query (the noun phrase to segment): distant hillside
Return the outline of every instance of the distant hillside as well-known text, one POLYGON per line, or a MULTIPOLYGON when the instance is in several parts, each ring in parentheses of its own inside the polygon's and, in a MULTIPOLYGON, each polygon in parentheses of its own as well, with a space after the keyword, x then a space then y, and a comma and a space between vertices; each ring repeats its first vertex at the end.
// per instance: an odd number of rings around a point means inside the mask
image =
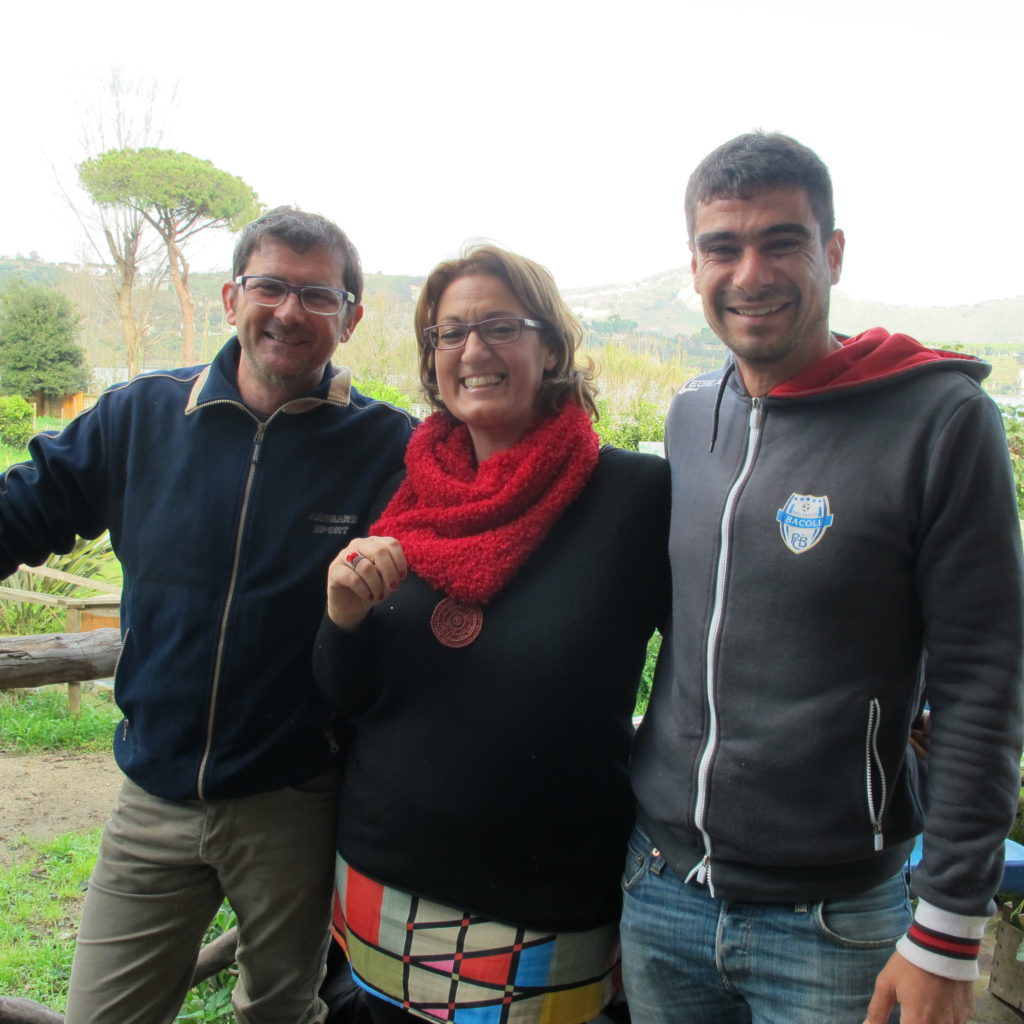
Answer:
POLYGON ((47 263, 37 258, 20 258, 0 257, 0 288, 11 282, 18 281, 28 284, 38 284, 51 287, 57 285, 61 274, 60 265, 47 263))
MULTIPOLYGON (((852 335, 875 325, 910 334, 925 343, 940 344, 962 343, 974 345, 1024 346, 1024 296, 969 305, 945 307, 914 307, 859 300, 837 289, 832 292, 831 323, 835 330, 852 335)), ((700 298, 693 291, 690 267, 679 267, 635 282, 572 289, 565 292, 565 298, 578 314, 589 320, 605 320, 612 315, 637 322, 639 330, 672 337, 678 334, 691 335, 705 327, 700 298)))
POLYGON ((637 322, 639 331, 671 337, 678 334, 691 335, 706 327, 700 299, 694 292, 689 268, 678 267, 631 283, 617 283, 563 291, 564 298, 577 314, 588 321, 601 320, 614 316, 637 322))
POLYGON ((992 300, 977 304, 942 307, 916 307, 886 304, 856 299, 836 289, 832 296, 832 327, 850 334, 875 326, 883 326, 891 330, 909 334, 926 344, 945 345, 959 343, 975 346, 1024 347, 1024 295, 1009 299, 992 300))
MULTIPOLYGON (((571 289, 563 292, 568 303, 592 328, 591 343, 602 344, 602 335, 619 334, 617 320, 626 321, 622 335, 637 331, 637 341, 648 343, 651 337, 678 340, 694 338, 697 344, 718 343, 707 335, 700 299, 694 292, 689 266, 674 268, 638 281, 571 289)), ((917 307, 887 304, 857 299, 837 289, 832 292, 832 327, 850 335, 875 325, 905 332, 930 345, 967 344, 984 354, 988 346, 1005 351, 1024 350, 1024 296, 969 305, 942 307, 917 307)), ((65 291, 86 315, 82 338, 95 365, 118 360, 106 351, 119 345, 116 318, 109 313, 90 315, 98 296, 86 295, 74 279, 102 280, 100 269, 47 263, 37 258, 0 258, 0 288, 14 280, 50 285, 65 291)), ((416 294, 424 277, 367 274, 364 300, 368 316, 384 316, 395 329, 411 323, 416 294)), ((156 296, 148 365, 177 365, 180 317, 171 287, 166 281, 156 296)), ((229 330, 222 322, 220 291, 230 272, 193 274, 191 281, 202 331, 209 334, 208 344, 200 345, 201 357, 208 357, 229 330)), ((360 333, 368 334, 366 319, 360 333)))

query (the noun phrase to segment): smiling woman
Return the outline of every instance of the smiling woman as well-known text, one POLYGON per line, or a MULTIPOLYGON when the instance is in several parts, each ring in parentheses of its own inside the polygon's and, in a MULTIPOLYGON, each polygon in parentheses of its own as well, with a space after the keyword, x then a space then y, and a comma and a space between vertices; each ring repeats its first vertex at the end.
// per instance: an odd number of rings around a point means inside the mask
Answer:
POLYGON ((513 1024, 579 1024, 596 1016, 618 990, 618 882, 633 811, 626 770, 632 734, 632 711, 649 639, 667 609, 668 466, 660 458, 600 447, 593 428, 594 392, 588 370, 575 361, 582 332, 545 268, 505 250, 482 246, 433 270, 421 291, 416 317, 422 383, 435 412, 412 434, 403 478, 368 537, 352 540, 328 570, 328 613, 318 637, 314 664, 323 693, 356 727, 340 804, 335 928, 378 1021, 416 1016, 513 1024))
MULTIPOLYGON (((415 326, 419 349, 420 380, 428 401, 438 411, 446 408, 439 386, 436 348, 449 348, 435 340, 441 336, 436 328, 443 323, 460 325, 457 307, 460 301, 476 301, 486 308, 489 300, 497 306, 488 316, 500 311, 502 299, 520 311, 512 317, 529 317, 532 323, 523 322, 524 329, 536 330, 544 348, 554 354, 554 362, 545 368, 534 390, 537 408, 555 412, 567 394, 593 417, 597 415, 590 367, 577 364, 577 354, 583 340, 582 326, 566 305, 547 271, 534 262, 497 247, 481 245, 470 248, 465 256, 439 264, 428 277, 421 291, 415 314, 415 326), (467 284, 454 288, 466 280, 478 282, 475 289, 467 284)), ((468 341, 469 333, 460 331, 460 340, 468 341)))
POLYGON ((541 341, 542 321, 530 319, 530 312, 499 278, 486 274, 478 274, 454 280, 444 292, 436 314, 439 326, 432 328, 432 345, 446 341, 450 344, 435 349, 435 372, 440 398, 451 415, 467 424, 478 462, 514 444, 535 420, 537 391, 544 375, 554 367, 557 353, 541 341), (462 337, 460 346, 450 345, 453 337, 462 337))

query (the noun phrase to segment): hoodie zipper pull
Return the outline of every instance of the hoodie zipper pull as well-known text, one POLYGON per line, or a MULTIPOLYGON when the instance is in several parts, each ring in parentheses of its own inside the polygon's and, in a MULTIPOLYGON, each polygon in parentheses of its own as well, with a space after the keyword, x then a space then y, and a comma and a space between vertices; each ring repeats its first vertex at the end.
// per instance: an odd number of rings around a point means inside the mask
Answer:
POLYGON ((265 423, 260 423, 254 439, 254 444, 252 457, 251 461, 253 465, 258 465, 260 458, 262 445, 265 426, 265 423))
POLYGON ((702 886, 706 884, 709 872, 709 858, 706 853, 699 863, 693 867, 684 879, 685 883, 695 882, 702 886))
POLYGON ((759 397, 753 397, 751 401, 751 409, 749 421, 749 425, 751 432, 756 432, 760 430, 763 414, 763 399, 759 397))

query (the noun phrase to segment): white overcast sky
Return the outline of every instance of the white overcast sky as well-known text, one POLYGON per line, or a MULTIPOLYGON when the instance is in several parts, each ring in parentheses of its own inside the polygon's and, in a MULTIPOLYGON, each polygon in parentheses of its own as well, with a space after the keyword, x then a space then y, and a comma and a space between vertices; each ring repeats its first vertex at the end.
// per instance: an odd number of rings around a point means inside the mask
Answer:
MULTIPOLYGON (((838 222, 848 234, 842 289, 860 298, 946 306, 1024 294, 1024 159, 1021 62, 1024 57, 1024 4, 1017 0, 815 0, 811 2, 623 0, 350 0, 301 3, 97 0, 60 9, 43 3, 10 3, 4 13, 2 204, 0 254, 37 252, 47 261, 79 258, 84 235, 58 194, 51 166, 68 183, 83 156, 80 116, 114 66, 176 86, 179 100, 167 123, 162 145, 208 159, 249 182, 265 204, 292 203, 330 216, 349 232, 370 272, 423 274, 471 237, 490 237, 549 266, 562 288, 630 280, 687 263, 681 199, 690 170, 715 145, 755 126, 788 132, 815 149, 832 169, 838 222)), ((197 270, 228 267, 232 238, 221 234, 196 255, 197 270)))

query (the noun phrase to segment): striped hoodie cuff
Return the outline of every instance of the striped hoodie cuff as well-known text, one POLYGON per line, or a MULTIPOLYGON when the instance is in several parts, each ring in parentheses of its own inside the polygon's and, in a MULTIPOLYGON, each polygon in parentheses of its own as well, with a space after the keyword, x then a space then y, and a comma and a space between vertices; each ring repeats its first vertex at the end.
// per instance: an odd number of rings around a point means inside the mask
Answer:
POLYGON ((915 910, 914 920, 908 932, 897 942, 897 950, 905 959, 926 971, 950 979, 972 981, 979 977, 977 960, 987 917, 959 915, 936 907, 920 899, 915 910))

